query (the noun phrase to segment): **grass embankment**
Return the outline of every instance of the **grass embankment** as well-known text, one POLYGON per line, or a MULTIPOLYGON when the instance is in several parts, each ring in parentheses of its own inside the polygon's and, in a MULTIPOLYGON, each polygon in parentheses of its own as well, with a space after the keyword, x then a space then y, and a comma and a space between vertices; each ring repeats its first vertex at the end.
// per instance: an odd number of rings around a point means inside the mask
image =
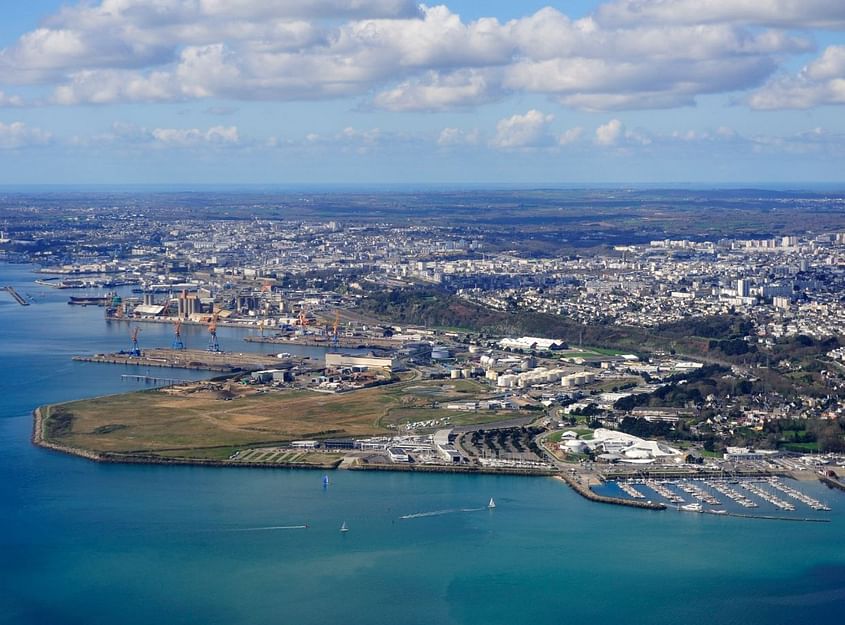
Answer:
POLYGON ((474 399, 489 390, 484 385, 471 381, 410 381, 334 395, 301 390, 266 393, 246 393, 225 401, 218 393, 194 392, 180 395, 165 391, 144 391, 67 403, 46 408, 44 434, 49 442, 95 452, 152 454, 164 457, 183 457, 226 460, 235 450, 302 439, 369 436, 389 433, 394 424, 451 416, 454 423, 481 422, 509 418, 492 412, 462 413, 434 408, 436 402, 474 399))

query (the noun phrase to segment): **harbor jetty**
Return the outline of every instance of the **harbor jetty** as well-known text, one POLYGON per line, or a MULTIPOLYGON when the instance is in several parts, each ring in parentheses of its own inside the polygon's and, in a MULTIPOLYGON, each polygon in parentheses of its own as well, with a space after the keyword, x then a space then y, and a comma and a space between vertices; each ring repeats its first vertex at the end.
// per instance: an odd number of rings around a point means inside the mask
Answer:
POLYGON ((0 287, 0 290, 7 291, 15 301, 22 306, 29 306, 30 304, 25 298, 18 293, 14 287, 10 286, 6 286, 4 287, 0 287))

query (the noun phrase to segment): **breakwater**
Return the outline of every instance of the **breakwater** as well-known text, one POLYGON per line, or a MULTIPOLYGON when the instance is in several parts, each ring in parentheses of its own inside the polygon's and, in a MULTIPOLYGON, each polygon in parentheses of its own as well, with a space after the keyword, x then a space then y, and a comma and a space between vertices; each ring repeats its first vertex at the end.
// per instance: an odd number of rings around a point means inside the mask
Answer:
POLYGON ((830 519, 799 517, 792 517, 765 515, 757 515, 736 513, 732 512, 718 513, 703 511, 704 514, 710 514, 714 516, 724 516, 736 518, 763 520, 788 521, 793 522, 830 523, 830 519))
POLYGON ((825 475, 820 475, 819 478, 820 481, 831 487, 845 491, 845 483, 844 483, 837 479, 835 479, 825 475))
POLYGON ((615 505, 619 505, 644 509, 657 510, 665 510, 666 506, 662 503, 658 503, 638 500, 604 496, 596 493, 587 485, 569 475, 565 474, 556 475, 555 478, 563 481, 579 494, 590 501, 615 505))

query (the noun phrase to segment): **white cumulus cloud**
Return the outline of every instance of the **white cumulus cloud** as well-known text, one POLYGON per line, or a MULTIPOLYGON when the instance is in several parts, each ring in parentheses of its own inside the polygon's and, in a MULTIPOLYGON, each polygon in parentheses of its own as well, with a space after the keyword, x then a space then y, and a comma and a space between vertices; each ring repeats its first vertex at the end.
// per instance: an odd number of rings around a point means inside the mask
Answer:
POLYGON ((163 145, 173 147, 191 147, 206 144, 214 144, 221 145, 238 143, 240 139, 237 127, 230 127, 216 126, 204 131, 196 128, 185 129, 167 128, 156 128, 151 131, 151 135, 155 141, 163 145))
POLYGON ((47 144, 52 140, 52 134, 46 131, 36 127, 29 127, 24 123, 19 121, 6 124, 0 121, 0 149, 14 149, 47 144))
POLYGON ((8 95, 1 90, 0 91, 0 107, 20 107, 24 106, 24 101, 20 96, 14 95, 8 95))
POLYGON ((480 135, 478 129, 465 130, 452 127, 446 127, 439 134, 436 142, 438 146, 445 147, 461 145, 475 145, 479 143, 480 135))
POLYGON ((761 88, 751 94, 749 104, 756 109, 804 109, 822 105, 845 104, 845 46, 828 46, 821 55, 795 75, 780 76, 770 81, 761 88))
POLYGON ((500 149, 539 147, 547 145, 551 142, 548 126, 554 119, 553 115, 543 113, 533 108, 523 115, 518 114, 499 120, 496 127, 496 133, 491 145, 500 149))
POLYGON ((599 145, 610 146, 617 144, 623 133, 624 127, 620 120, 616 119, 613 119, 608 122, 598 127, 595 132, 595 140, 599 145))
POLYGON ((584 132, 582 127, 575 127, 565 130, 558 138, 558 143, 562 146, 569 145, 578 142, 582 137, 584 132))

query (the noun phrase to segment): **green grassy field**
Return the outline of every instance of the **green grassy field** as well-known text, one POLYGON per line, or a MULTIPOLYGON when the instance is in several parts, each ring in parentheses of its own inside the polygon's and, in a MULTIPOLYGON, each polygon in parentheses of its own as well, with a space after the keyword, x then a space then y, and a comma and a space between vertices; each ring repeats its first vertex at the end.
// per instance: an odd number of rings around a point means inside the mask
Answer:
POLYGON ((386 434, 390 431, 387 426, 403 422, 452 416, 454 424, 494 421, 495 413, 461 413, 433 408, 435 402, 473 399, 489 392, 489 387, 471 380, 455 381, 410 381, 339 394, 327 394, 302 390, 240 396, 227 401, 212 393, 203 392, 180 395, 158 390, 138 392, 73 402, 46 408, 44 430, 49 441, 92 451, 127 453, 152 453, 170 457, 196 457, 225 460, 234 450, 301 439, 356 437, 386 434))

